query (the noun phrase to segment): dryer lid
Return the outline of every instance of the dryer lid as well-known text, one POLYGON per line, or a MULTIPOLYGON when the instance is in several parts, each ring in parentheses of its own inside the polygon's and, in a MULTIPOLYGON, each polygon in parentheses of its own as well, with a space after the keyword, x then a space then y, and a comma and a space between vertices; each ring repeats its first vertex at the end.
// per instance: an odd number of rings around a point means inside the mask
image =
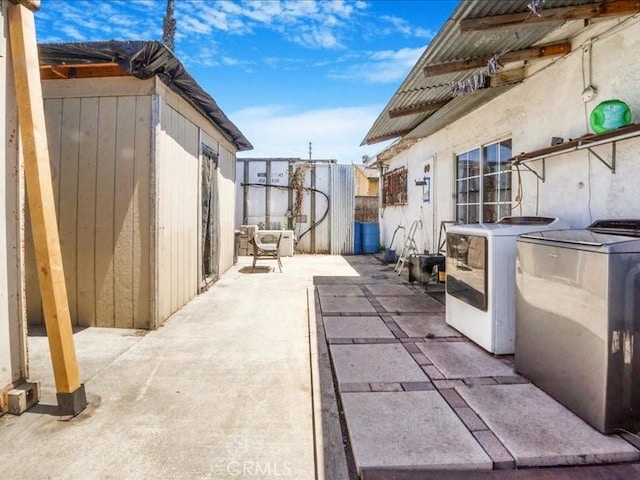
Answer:
POLYGON ((614 235, 622 235, 632 237, 640 237, 640 219, 606 219, 604 220, 598 220, 592 223, 587 229, 587 230, 598 233, 614 235))
POLYGON ((582 229, 578 230, 555 230, 530 233, 526 233, 521 236, 522 241, 532 240, 535 243, 551 243, 568 248, 580 248, 589 250, 600 251, 604 253, 625 253, 640 252, 640 238, 621 234, 601 233, 587 229, 582 229))

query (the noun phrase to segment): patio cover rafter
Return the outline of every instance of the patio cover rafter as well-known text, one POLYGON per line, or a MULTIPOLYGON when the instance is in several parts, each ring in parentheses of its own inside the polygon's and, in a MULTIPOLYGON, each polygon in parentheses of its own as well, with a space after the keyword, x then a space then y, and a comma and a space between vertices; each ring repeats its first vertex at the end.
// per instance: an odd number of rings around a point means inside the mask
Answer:
POLYGON ((535 15, 530 11, 483 17, 479 18, 465 19, 460 22, 460 32, 471 32, 516 27, 561 21, 582 20, 605 17, 627 15, 640 12, 640 0, 607 0, 597 3, 555 8, 543 9, 540 16, 535 15))
POLYGON ((449 99, 442 100, 444 101, 425 103, 425 102, 398 108, 389 111, 389 118, 395 118, 410 115, 418 113, 427 113, 435 111, 441 108, 447 104, 451 100, 449 99))
MULTIPOLYGON (((534 47, 516 51, 508 52, 500 56, 499 60, 502 64, 528 60, 535 60, 548 57, 564 55, 571 52, 571 43, 566 41, 564 42, 534 47)), ((424 68, 424 72, 426 76, 432 76, 445 74, 469 70, 484 67, 492 57, 491 55, 487 55, 466 60, 429 65, 424 68)))

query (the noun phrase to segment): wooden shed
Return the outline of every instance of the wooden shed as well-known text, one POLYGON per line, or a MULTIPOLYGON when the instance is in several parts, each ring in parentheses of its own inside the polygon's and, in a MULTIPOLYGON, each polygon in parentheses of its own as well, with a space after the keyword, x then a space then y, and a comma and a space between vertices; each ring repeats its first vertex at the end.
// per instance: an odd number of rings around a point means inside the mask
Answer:
MULTIPOLYGON (((39 46, 48 136, 61 243, 72 321, 78 326, 91 326, 154 329, 233 264, 236 152, 252 149, 251 144, 188 73, 168 48, 158 42, 95 42, 79 44, 44 44, 39 46)), ((27 313, 29 324, 42 324, 41 307, 30 239, 27 239, 27 313)))

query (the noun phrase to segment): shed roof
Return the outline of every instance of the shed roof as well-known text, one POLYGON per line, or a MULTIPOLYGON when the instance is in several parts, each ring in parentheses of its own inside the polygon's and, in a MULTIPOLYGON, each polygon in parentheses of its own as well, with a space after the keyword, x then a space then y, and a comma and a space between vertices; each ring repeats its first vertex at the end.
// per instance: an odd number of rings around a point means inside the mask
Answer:
POLYGON ((53 72, 65 78, 60 72, 64 71, 69 77, 78 76, 78 72, 93 66, 103 66, 93 70, 90 76, 95 77, 121 75, 129 74, 141 79, 145 79, 156 76, 172 90, 184 98, 221 130, 224 136, 241 151, 250 150, 254 148, 234 123, 230 121, 214 100, 192 77, 173 53, 162 42, 142 41, 105 41, 101 42, 39 44, 40 66, 60 66, 61 68, 53 72))
POLYGON ((356 169, 360 171, 367 179, 372 180, 379 179, 380 175, 379 169, 374 166, 369 164, 363 165, 355 165, 356 169))
MULTIPOLYGON (((449 63, 483 59, 496 54, 504 54, 547 45, 551 42, 565 42, 585 27, 583 21, 566 21, 574 17, 553 9, 582 6, 594 13, 601 7, 602 0, 547 0, 541 3, 544 12, 554 10, 554 20, 541 22, 529 9, 527 0, 461 0, 451 16, 437 34, 376 120, 361 144, 373 144, 394 138, 413 139, 430 135, 508 90, 523 79, 522 61, 505 64, 505 71, 513 70, 512 80, 507 79, 463 96, 451 96, 451 84, 472 78, 480 68, 459 69, 455 71, 445 69, 435 73, 433 68, 429 75, 425 74, 425 68, 449 63), (524 19, 505 28, 462 31, 461 24, 466 20, 507 14, 525 14, 513 17, 524 19), (518 68, 522 73, 519 77, 518 68)), ((412 146, 412 142, 390 145, 389 152, 412 146)))

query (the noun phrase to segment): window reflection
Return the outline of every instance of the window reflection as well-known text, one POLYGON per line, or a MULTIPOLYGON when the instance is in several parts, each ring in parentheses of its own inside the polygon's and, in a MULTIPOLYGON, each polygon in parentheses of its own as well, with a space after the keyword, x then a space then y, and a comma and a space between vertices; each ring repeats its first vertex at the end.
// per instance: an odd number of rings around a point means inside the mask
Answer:
POLYGON ((446 265, 447 279, 446 283, 447 293, 481 310, 487 311, 487 273, 486 269, 487 253, 487 241, 484 237, 447 233, 447 246, 446 265))
POLYGON ((512 156, 511 139, 487 145, 462 153, 456 157, 456 223, 496 222, 503 216, 503 212, 508 211, 510 214, 512 197, 511 174, 506 162, 512 156))

